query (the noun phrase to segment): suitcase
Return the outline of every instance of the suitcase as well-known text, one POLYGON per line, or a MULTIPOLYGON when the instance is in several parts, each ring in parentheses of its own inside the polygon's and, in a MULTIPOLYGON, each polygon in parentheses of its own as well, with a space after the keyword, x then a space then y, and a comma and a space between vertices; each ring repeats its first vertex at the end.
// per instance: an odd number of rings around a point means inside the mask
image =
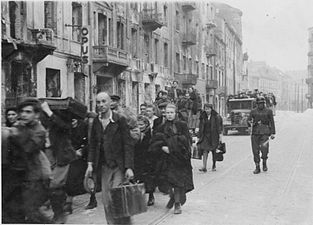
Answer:
POLYGON ((110 193, 112 201, 110 205, 110 211, 112 215, 114 218, 118 218, 127 217, 146 212, 147 210, 147 206, 145 198, 145 188, 143 183, 139 183, 141 184, 124 184, 118 187, 110 189, 110 193))
POLYGON ((40 98, 41 101, 46 101, 49 105, 49 106, 52 111, 57 110, 70 112, 72 114, 76 117, 83 119, 87 116, 87 106, 86 106, 80 102, 70 97, 64 99, 54 98, 40 98))

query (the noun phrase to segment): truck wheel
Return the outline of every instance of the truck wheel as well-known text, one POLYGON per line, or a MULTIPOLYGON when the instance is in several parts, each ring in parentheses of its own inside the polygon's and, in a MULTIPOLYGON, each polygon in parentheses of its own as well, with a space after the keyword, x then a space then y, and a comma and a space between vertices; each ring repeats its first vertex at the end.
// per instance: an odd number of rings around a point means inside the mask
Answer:
POLYGON ((223 131, 223 135, 227 136, 228 134, 228 129, 224 129, 223 131))

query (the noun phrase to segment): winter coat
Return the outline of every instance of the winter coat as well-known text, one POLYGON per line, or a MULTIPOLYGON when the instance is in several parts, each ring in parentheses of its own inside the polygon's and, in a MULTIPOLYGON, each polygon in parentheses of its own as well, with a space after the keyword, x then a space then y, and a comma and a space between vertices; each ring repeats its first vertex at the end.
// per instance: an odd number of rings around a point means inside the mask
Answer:
POLYGON ((187 124, 181 121, 174 120, 173 122, 167 121, 163 124, 158 127, 153 138, 151 142, 150 151, 156 151, 160 155, 160 159, 157 164, 156 169, 156 174, 159 181, 166 181, 169 187, 179 187, 183 188, 186 193, 194 189, 193 182, 192 168, 190 159, 191 157, 190 147, 191 145, 191 140, 188 129, 187 124), (162 146, 167 146, 169 149, 169 155, 161 150, 162 146))
MULTIPOLYGON (((211 119, 210 117, 211 123, 211 139, 212 149, 217 149, 219 142, 219 135, 222 133, 223 129, 222 119, 218 113, 214 110, 212 110, 211 115, 211 119)), ((209 146, 203 146, 207 143, 204 141, 205 135, 204 131, 205 125, 205 123, 208 122, 208 117, 206 112, 204 111, 202 111, 200 115, 199 133, 198 136, 199 140, 197 144, 200 149, 205 149, 209 146)))

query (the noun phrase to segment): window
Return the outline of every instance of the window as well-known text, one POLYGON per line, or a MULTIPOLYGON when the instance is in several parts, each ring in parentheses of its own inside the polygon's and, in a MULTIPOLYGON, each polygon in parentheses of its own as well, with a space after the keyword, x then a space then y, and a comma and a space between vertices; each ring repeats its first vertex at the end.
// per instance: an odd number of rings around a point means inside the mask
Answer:
POLYGON ((55 34, 57 31, 57 24, 56 7, 56 2, 50 1, 46 1, 45 0, 44 5, 45 19, 44 17, 45 28, 49 28, 53 30, 55 34))
POLYGON ((206 65, 206 79, 209 79, 209 67, 210 66, 206 65))
POLYGON ((82 25, 82 8, 81 4, 74 2, 72 4, 72 25, 75 25, 72 28, 72 40, 80 42, 81 40, 80 29, 82 25))
POLYGON ((148 35, 144 35, 144 46, 145 60, 146 62, 150 62, 150 50, 149 48, 150 44, 150 40, 148 35))
POLYGON ((155 39, 155 46, 154 50, 155 56, 154 55, 155 60, 155 64, 158 64, 158 48, 159 40, 157 39, 155 39))
POLYGON ((99 13, 98 16, 98 44, 101 45, 106 45, 107 43, 107 17, 104 15, 99 13))
POLYGON ((179 73, 180 73, 180 58, 179 53, 176 53, 176 72, 179 73))
POLYGON ((163 8, 164 21, 167 26, 167 7, 165 4, 163 8))
POLYGON ((176 11, 176 15, 175 19, 176 23, 176 30, 180 31, 178 30, 180 30, 180 27, 179 24, 180 26, 179 21, 180 23, 179 17, 179 13, 180 12, 176 11))
POLYGON ((113 23, 111 18, 109 18, 109 45, 111 45, 112 47, 113 43, 113 23))
POLYGON ((10 35, 12 38, 16 38, 16 29, 15 25, 17 13, 17 7, 18 7, 16 3, 17 2, 11 1, 9 3, 9 12, 10 28, 10 35))
POLYGON ((168 44, 166 43, 164 43, 164 67, 168 67, 168 44))
POLYGON ((60 70, 53 69, 47 68, 46 69, 46 96, 49 97, 61 97, 60 80, 60 70))
POLYGON ((131 30, 131 52, 133 57, 137 57, 137 30, 133 28, 131 30))
POLYGON ((200 62, 196 61, 196 73, 199 77, 199 71, 200 73, 199 68, 199 63, 200 62))
POLYGON ((36 90, 32 90, 32 81, 31 77, 32 69, 31 65, 27 62, 21 61, 15 61, 15 60, 11 62, 11 71, 10 75, 7 79, 9 85, 8 86, 7 97, 14 97, 12 98, 19 97, 24 97, 33 96, 31 92, 36 90))
POLYGON ((201 70, 201 78, 204 79, 205 79, 205 65, 206 64, 202 63, 201 70))
POLYGON ((186 56, 183 56, 183 70, 186 71, 187 67, 187 61, 186 56))
POLYGON ((75 94, 74 98, 82 103, 85 103, 85 76, 84 74, 79 72, 75 72, 74 75, 74 94, 75 94))
POLYGON ((188 65, 189 69, 189 73, 192 74, 192 60, 190 57, 189 60, 188 65))
POLYGON ((124 49, 124 24, 121 22, 117 22, 117 48, 124 49))

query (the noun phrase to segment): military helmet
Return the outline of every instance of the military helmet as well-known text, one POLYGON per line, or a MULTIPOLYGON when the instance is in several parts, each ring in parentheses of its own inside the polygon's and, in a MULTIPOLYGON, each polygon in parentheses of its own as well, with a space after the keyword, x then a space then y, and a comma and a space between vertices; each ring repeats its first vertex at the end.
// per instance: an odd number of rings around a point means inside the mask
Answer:
POLYGON ((265 100, 265 97, 261 96, 258 96, 260 97, 257 97, 256 102, 258 104, 267 102, 265 100))

